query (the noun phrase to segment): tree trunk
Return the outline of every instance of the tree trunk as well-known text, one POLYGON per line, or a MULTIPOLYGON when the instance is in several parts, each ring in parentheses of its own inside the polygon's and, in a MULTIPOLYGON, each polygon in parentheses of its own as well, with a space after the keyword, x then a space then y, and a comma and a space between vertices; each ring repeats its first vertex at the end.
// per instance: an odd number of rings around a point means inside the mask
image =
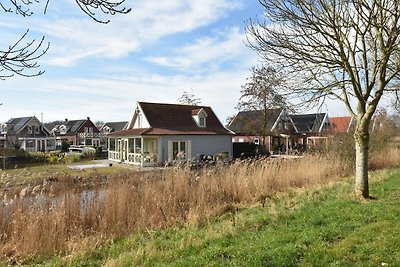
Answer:
POLYGON ((355 193, 359 196, 366 198, 370 197, 369 196, 368 173, 368 157, 369 137, 369 133, 368 128, 362 127, 358 128, 358 126, 354 136, 355 138, 356 162, 355 193))

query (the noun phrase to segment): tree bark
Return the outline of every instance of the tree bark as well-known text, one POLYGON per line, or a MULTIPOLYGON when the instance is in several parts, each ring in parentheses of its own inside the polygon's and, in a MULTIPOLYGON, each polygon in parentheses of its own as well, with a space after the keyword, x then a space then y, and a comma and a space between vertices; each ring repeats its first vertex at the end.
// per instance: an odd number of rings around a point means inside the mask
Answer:
POLYGON ((356 130, 354 137, 355 137, 356 163, 355 194, 364 198, 369 198, 368 171, 368 159, 369 137, 369 133, 368 128, 364 127, 360 127, 360 128, 356 130))

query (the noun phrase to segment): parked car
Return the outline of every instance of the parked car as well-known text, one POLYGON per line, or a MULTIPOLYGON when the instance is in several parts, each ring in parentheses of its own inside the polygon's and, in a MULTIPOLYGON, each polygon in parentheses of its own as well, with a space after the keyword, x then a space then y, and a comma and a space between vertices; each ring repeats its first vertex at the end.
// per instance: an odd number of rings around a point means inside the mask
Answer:
POLYGON ((70 146, 68 150, 69 150, 68 154, 80 154, 78 155, 85 154, 95 154, 96 150, 92 147, 80 146, 70 146))

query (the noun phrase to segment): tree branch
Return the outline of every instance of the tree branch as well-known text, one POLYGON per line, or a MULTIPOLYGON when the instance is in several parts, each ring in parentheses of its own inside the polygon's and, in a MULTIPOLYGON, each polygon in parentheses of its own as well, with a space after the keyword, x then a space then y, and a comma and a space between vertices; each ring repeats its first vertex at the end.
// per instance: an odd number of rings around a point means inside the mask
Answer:
POLYGON ((49 43, 45 44, 44 37, 39 41, 33 40, 22 45, 23 40, 25 40, 28 34, 29 30, 27 30, 22 36, 19 40, 18 40, 6 50, 0 50, 0 79, 4 79, 12 76, 15 74, 26 77, 38 76, 44 73, 44 71, 40 70, 34 73, 26 73, 25 71, 28 69, 36 69, 41 66, 37 63, 37 59, 44 55, 49 48, 49 43))

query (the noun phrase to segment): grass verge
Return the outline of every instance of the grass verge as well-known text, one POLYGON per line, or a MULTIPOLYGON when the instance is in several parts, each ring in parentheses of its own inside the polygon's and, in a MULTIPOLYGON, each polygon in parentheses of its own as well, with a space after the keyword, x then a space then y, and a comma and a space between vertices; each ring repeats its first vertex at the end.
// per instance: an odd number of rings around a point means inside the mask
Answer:
POLYGON ((311 189, 299 189, 277 195, 265 202, 265 206, 239 207, 215 219, 207 220, 197 226, 185 226, 153 231, 144 231, 126 238, 97 245, 95 248, 83 254, 69 255, 61 255, 50 258, 32 258, 18 264, 50 266, 221 266, 400 266, 400 212, 398 208, 400 203, 400 169, 373 172, 370 179, 372 200, 364 201, 352 198, 353 180, 331 183, 325 186, 311 189))

